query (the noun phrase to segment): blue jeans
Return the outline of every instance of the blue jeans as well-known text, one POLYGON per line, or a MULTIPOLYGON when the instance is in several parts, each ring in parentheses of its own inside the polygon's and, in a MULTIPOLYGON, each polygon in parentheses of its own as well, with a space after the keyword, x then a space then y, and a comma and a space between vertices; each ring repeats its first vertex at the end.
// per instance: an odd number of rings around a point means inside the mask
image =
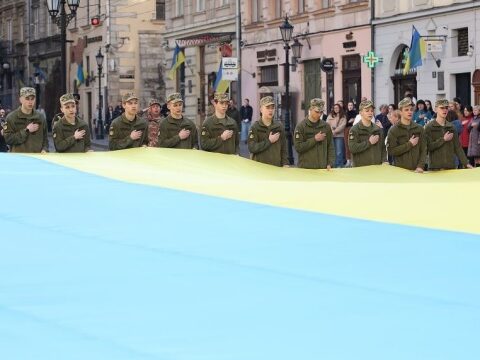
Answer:
POLYGON ((334 143, 335 151, 336 155, 335 168, 339 168, 344 166, 345 162, 345 142, 343 137, 334 137, 334 143))
POLYGON ((244 122, 242 119, 241 126, 241 141, 246 142, 248 138, 248 134, 251 124, 251 122, 244 122))

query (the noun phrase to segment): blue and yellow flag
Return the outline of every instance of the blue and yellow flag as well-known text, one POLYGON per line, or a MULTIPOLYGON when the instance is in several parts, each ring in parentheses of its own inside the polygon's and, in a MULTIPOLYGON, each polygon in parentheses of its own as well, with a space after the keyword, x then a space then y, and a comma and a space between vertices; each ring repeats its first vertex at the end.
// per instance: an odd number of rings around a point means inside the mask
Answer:
POLYGON ((426 45, 424 39, 420 35, 416 28, 412 25, 412 35, 411 42, 407 59, 403 72, 403 75, 407 75, 411 68, 416 68, 422 65, 422 58, 424 58, 426 54, 426 45))
POLYGON ((174 79, 177 68, 183 63, 185 62, 185 56, 183 52, 178 45, 177 43, 173 54, 172 63, 172 65, 169 71, 168 75, 169 79, 174 79))
POLYGON ((77 67, 77 76, 76 78, 77 82, 77 86, 78 86, 85 82, 85 73, 83 69, 83 64, 78 64, 77 67))
POLYGON ((230 83, 230 81, 228 80, 224 80, 223 78, 222 61, 220 61, 219 70, 217 71, 216 78, 215 82, 213 87, 215 92, 221 93, 225 93, 229 87, 230 83))

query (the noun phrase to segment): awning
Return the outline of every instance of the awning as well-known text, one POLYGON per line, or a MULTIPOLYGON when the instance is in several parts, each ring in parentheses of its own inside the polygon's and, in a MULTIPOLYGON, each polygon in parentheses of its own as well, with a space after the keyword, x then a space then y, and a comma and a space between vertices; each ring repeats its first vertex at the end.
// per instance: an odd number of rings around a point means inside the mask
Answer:
POLYGON ((217 43, 230 42, 234 38, 235 32, 224 32, 220 33, 205 33, 194 35, 187 37, 174 40, 181 48, 206 45, 213 43, 217 43))

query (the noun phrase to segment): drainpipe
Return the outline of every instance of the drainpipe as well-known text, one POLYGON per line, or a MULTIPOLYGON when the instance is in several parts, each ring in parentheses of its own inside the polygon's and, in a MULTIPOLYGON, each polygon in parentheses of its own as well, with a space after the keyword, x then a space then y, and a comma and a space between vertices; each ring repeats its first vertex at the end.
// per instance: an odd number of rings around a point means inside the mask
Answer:
MULTIPOLYGON (((375 27, 373 23, 373 21, 375 18, 375 0, 371 0, 370 2, 371 6, 371 17, 370 21, 371 27, 371 45, 372 51, 376 52, 375 51, 375 27)), ((376 102, 375 95, 375 75, 376 67, 373 67, 371 71, 371 97, 372 101, 376 102)))
POLYGON ((242 105, 241 82, 241 44, 240 46, 241 40, 241 11, 240 0, 236 0, 236 17, 235 15, 236 21, 236 43, 238 62, 238 69, 237 92, 237 100, 236 100, 238 110, 242 105))

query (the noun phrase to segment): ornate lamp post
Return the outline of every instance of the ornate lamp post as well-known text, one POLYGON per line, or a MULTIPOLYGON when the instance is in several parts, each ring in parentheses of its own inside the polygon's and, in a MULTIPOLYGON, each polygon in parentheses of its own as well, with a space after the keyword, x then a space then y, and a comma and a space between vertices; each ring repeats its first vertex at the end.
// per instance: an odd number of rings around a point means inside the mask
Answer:
POLYGON ((99 112, 97 121, 98 123, 99 128, 98 139, 104 139, 103 114, 102 98, 101 83, 102 72, 104 56, 101 51, 101 48, 99 48, 99 52, 96 56, 96 60, 98 68, 98 81, 99 91, 98 96, 99 112))
POLYGON ((47 4, 49 13, 53 20, 61 30, 61 84, 62 94, 65 94, 67 92, 66 77, 66 42, 67 44, 66 33, 67 27, 69 23, 76 15, 76 11, 79 6, 80 0, 47 0, 47 4), (65 5, 68 5, 69 10, 70 8, 70 13, 67 14, 65 5))
POLYGON ((285 16, 284 22, 279 27, 284 44, 285 56, 284 76, 285 82, 285 132, 287 137, 288 159, 292 166, 294 161, 293 156, 293 150, 291 126, 290 111, 290 93, 289 89, 290 75, 290 66, 289 51, 291 48, 294 56, 294 63, 301 55, 301 50, 303 46, 296 38, 291 47, 289 43, 292 39, 293 31, 294 27, 288 22, 288 16, 285 16))

